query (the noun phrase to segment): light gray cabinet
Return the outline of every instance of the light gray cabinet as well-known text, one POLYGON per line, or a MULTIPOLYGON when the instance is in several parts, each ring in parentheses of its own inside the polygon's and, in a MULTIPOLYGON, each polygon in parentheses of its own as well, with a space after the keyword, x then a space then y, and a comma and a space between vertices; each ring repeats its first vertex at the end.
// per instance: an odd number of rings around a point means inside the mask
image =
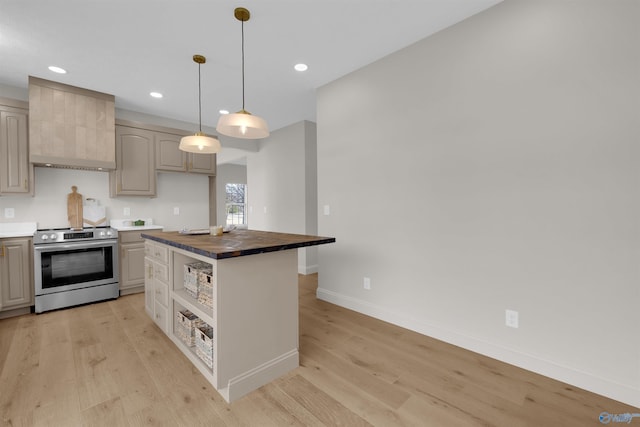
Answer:
POLYGON ((28 111, 26 102, 0 99, 0 195, 33 195, 34 181, 34 166, 29 162, 28 143, 28 111))
POLYGON ((186 172, 216 175, 216 154, 205 154, 189 153, 179 150, 179 142, 183 135, 179 135, 167 133, 156 133, 156 170, 162 171, 186 172))
POLYGON ((120 295, 125 295, 144 291, 145 272, 145 254, 144 239, 141 239, 141 231, 121 231, 118 233, 120 253, 120 279, 119 281, 120 295))
POLYGON ((156 177, 154 157, 155 149, 155 137, 154 132, 138 128, 118 125, 116 129, 116 170, 110 172, 110 197, 121 196, 156 196, 156 177))
POLYGON ((167 248, 162 245, 151 243, 147 241, 145 247, 145 257, 144 261, 145 269, 145 308, 147 312, 162 331, 167 334, 170 326, 169 309, 169 281, 170 273, 169 252, 167 248))
POLYGON ((32 269, 32 238, 12 238, 10 239, 0 239, 0 311, 8 310, 26 307, 33 305, 34 301, 34 289, 32 269))

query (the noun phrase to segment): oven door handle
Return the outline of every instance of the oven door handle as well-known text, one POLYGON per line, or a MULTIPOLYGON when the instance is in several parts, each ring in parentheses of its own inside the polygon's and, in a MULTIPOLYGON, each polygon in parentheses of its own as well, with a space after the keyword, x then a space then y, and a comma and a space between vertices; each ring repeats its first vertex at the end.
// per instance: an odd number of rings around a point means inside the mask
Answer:
POLYGON ((115 247, 117 246, 117 241, 113 240, 95 240, 97 241, 79 242, 58 243, 50 244, 45 244, 34 246, 34 252, 49 252, 58 250, 71 249, 79 249, 100 247, 104 247, 108 246, 115 247))

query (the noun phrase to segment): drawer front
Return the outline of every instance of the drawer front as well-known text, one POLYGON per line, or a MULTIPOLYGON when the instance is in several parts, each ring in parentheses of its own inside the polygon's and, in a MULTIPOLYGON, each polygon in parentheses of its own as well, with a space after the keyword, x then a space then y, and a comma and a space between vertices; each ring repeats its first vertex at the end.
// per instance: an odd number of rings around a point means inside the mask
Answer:
POLYGON ((156 281, 155 286, 155 292, 156 308, 158 302, 164 306, 168 307, 169 298, 168 285, 160 282, 156 281))
POLYGON ((169 283, 169 278, 168 265, 164 264, 154 263, 154 278, 163 282, 167 284, 169 283))
POLYGON ((155 244, 147 240, 145 243, 145 256, 149 257, 164 263, 168 263, 169 256, 169 252, 168 248, 155 244))
POLYGON ((154 321, 160 328, 163 332, 167 333, 169 329, 169 325, 168 308, 156 302, 155 306, 154 321))
POLYGON ((123 231, 118 233, 118 237, 119 237, 121 243, 139 243, 144 242, 145 239, 142 238, 141 235, 142 232, 138 231, 123 231))
POLYGON ((167 264, 168 260, 169 256, 168 257, 169 252, 168 248, 167 248, 163 246, 154 245, 154 257, 160 261, 167 264))

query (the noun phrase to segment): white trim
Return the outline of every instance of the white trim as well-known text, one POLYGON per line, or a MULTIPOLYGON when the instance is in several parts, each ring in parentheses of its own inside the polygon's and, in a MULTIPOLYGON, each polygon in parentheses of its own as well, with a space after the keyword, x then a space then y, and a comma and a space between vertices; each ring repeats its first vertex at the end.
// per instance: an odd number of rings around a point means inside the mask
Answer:
POLYGON ((349 296, 344 295, 322 288, 318 288, 316 294, 317 298, 428 336, 466 349, 575 386, 633 406, 640 407, 640 388, 634 388, 624 384, 620 384, 585 372, 528 354, 523 353, 469 336, 450 329, 444 326, 432 324, 397 313, 380 306, 349 296))
POLYGON ((218 390, 228 402, 233 401, 284 375, 299 366, 299 354, 297 349, 293 349, 259 366, 230 379, 226 388, 218 390))
POLYGON ((319 269, 319 267, 316 263, 316 265, 309 265, 311 266, 303 265, 299 265, 298 268, 298 273, 303 275, 307 275, 317 273, 319 269))

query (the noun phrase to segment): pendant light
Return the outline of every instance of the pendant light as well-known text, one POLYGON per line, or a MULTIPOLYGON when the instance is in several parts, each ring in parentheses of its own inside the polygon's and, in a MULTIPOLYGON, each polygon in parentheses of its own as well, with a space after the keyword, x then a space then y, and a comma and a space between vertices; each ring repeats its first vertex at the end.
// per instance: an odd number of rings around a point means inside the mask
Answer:
POLYGON ((221 144, 217 138, 208 136, 202 132, 201 115, 201 87, 200 66, 206 62, 206 58, 201 55, 194 55, 192 60, 198 64, 198 98, 199 120, 199 131, 194 135, 182 137, 178 148, 183 151, 195 153, 203 153, 207 154, 220 152, 221 148, 221 144))
POLYGON ((244 23, 250 19, 250 13, 246 8, 239 7, 234 10, 234 15, 237 20, 241 21, 242 25, 242 109, 234 114, 230 114, 222 115, 219 120, 216 129, 221 134, 237 138, 252 139, 257 139, 269 137, 269 131, 266 121, 260 117, 253 115, 245 110, 244 46, 244 23))

